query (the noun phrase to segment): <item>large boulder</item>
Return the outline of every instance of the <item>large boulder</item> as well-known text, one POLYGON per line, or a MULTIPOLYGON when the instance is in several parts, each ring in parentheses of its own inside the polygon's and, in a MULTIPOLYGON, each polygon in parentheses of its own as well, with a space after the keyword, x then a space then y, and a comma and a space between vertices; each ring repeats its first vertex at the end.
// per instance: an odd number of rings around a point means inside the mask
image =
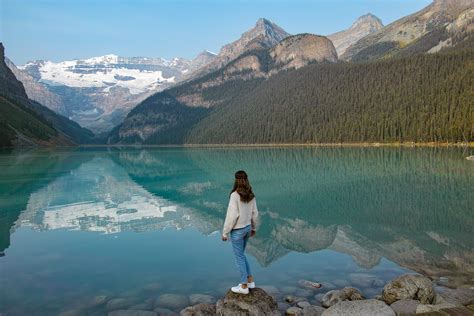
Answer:
POLYGON ((386 284, 383 290, 382 297, 386 303, 391 304, 398 300, 409 299, 419 300, 423 304, 432 304, 435 295, 432 283, 429 278, 420 275, 404 274, 392 280, 386 284))
POLYGON ((303 316, 321 316, 325 310, 323 307, 319 306, 312 305, 303 308, 303 316))
POLYGON ((395 312, 387 305, 383 302, 375 299, 370 299, 368 300, 346 301, 340 302, 334 305, 322 313, 322 316, 396 316, 395 312))
POLYGON ((390 305, 390 307, 394 310, 397 315, 398 316, 409 316, 415 314, 417 309, 417 306, 420 305, 420 302, 416 300, 406 299, 402 300, 397 301, 390 305))
POLYGON ((346 287, 340 290, 333 290, 326 293, 322 298, 321 302, 322 306, 326 307, 330 307, 340 302, 348 300, 350 301, 361 300, 365 299, 364 297, 359 290, 353 287, 346 287))
POLYGON ((445 303, 437 305, 433 305, 427 304, 428 305, 422 304, 418 305, 416 309, 416 313, 421 314, 419 313, 424 313, 437 312, 443 309, 453 308, 457 306, 454 305, 449 303, 445 303))
POLYGON ((216 315, 216 306, 212 304, 201 303, 196 305, 187 307, 180 312, 180 316, 212 316, 216 315))
POLYGON ((284 315, 287 316, 302 316, 303 314, 303 310, 300 308, 296 306, 292 306, 294 307, 290 307, 286 310, 284 315))
POLYGON ((437 301, 439 296, 444 302, 449 303, 456 305, 467 305, 474 304, 474 289, 452 289, 444 287, 436 287, 437 297, 437 301))
POLYGON ((249 290, 251 291, 247 295, 241 294, 236 294, 229 290, 225 296, 216 303, 216 311, 217 315, 235 316, 254 315, 280 315, 277 303, 273 298, 263 290, 259 288, 249 290))

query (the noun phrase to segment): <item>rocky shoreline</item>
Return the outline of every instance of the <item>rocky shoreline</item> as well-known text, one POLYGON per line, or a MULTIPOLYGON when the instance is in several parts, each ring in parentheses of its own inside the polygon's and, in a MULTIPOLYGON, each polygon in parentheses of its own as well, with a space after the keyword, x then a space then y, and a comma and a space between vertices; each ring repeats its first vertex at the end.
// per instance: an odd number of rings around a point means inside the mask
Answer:
MULTIPOLYGON (((324 283, 321 289, 314 288, 309 280, 299 280, 295 287, 286 287, 279 289, 273 286, 263 286, 251 290, 248 295, 235 294, 229 290, 219 301, 213 296, 205 294, 193 294, 188 296, 179 294, 161 294, 141 302, 130 298, 98 296, 84 309, 63 312, 61 316, 84 315, 137 316, 179 315, 183 316, 240 315, 332 316, 339 315, 361 316, 430 315, 474 315, 474 287, 459 288, 455 289, 442 286, 442 279, 435 282, 424 276, 413 274, 404 274, 393 279, 384 285, 382 292, 370 298, 365 297, 361 291, 354 287, 348 286, 331 289, 332 285, 326 287, 324 283)), ((160 288, 159 284, 154 284, 155 289, 160 288)))

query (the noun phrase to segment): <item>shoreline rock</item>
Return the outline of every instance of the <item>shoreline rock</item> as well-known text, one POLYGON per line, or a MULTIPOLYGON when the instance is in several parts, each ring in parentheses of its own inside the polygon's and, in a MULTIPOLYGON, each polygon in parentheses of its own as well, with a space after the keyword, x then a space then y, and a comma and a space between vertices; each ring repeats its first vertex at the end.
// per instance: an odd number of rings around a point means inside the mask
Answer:
MULTIPOLYGON (((313 291, 306 286, 306 282, 295 282, 295 286, 288 286, 280 288, 267 285, 259 288, 251 289, 248 295, 236 294, 228 290, 226 294, 218 300, 212 295, 202 293, 196 293, 188 295, 169 293, 147 293, 145 297, 125 296, 99 295, 84 303, 83 307, 62 312, 61 315, 90 315, 107 314, 111 316, 139 316, 166 315, 197 316, 228 315, 232 316, 255 315, 320 316, 346 315, 351 316, 362 315, 366 316, 375 315, 387 316, 398 315, 413 315, 417 313, 437 315, 474 315, 474 288, 461 288, 455 289, 442 286, 434 286, 435 282, 424 276, 413 274, 405 274, 388 281, 382 289, 378 284, 375 288, 363 288, 363 293, 367 295, 371 289, 373 293, 366 299, 360 290, 354 287, 347 286, 339 289, 328 289, 325 285, 330 282, 325 282, 321 291, 313 291), (306 294, 301 296, 296 294, 306 294)), ((365 273, 368 277, 367 282, 373 284, 379 280, 371 275, 365 273)), ((362 278, 364 274, 353 274, 352 278, 362 278)), ((344 280, 336 282, 341 285, 345 284, 344 280)), ((219 295, 212 291, 213 295, 219 295)))
POLYGON ((216 314, 221 315, 237 316, 244 315, 280 315, 277 303, 275 299, 260 288, 254 288, 256 289, 251 289, 248 295, 236 294, 229 290, 223 298, 217 301, 216 308, 216 314))
POLYGON ((405 299, 410 299, 419 300, 423 304, 430 304, 434 301, 435 294, 432 282, 429 278, 420 275, 408 274, 404 274, 392 280, 385 285, 382 294, 382 298, 387 304, 391 304, 397 301, 405 299))
POLYGON ((351 301, 360 300, 364 300, 365 298, 359 290, 353 287, 346 287, 340 290, 333 290, 326 293, 322 298, 321 302, 322 306, 328 308, 340 302, 348 300, 351 301))

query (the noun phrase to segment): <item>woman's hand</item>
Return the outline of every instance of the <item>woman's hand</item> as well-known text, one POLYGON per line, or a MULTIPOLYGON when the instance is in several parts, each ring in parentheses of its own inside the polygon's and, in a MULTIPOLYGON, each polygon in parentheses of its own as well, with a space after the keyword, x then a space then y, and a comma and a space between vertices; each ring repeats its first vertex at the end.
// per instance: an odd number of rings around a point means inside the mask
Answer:
POLYGON ((250 237, 254 237, 256 233, 256 231, 255 230, 251 230, 250 235, 250 237))
POLYGON ((224 241, 224 242, 228 240, 228 237, 227 237, 223 235, 221 237, 222 241, 224 241))

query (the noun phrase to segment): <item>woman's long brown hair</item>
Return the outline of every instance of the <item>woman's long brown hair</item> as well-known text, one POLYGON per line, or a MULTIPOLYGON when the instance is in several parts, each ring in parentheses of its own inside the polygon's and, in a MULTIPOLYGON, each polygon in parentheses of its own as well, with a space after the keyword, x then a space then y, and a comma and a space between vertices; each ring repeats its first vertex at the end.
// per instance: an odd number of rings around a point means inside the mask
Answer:
POLYGON ((241 201, 247 203, 251 201, 255 196, 252 190, 252 188, 249 182, 248 177, 245 171, 241 170, 240 170, 235 173, 235 179, 233 188, 231 192, 231 195, 233 192, 237 192, 240 196, 241 201))

